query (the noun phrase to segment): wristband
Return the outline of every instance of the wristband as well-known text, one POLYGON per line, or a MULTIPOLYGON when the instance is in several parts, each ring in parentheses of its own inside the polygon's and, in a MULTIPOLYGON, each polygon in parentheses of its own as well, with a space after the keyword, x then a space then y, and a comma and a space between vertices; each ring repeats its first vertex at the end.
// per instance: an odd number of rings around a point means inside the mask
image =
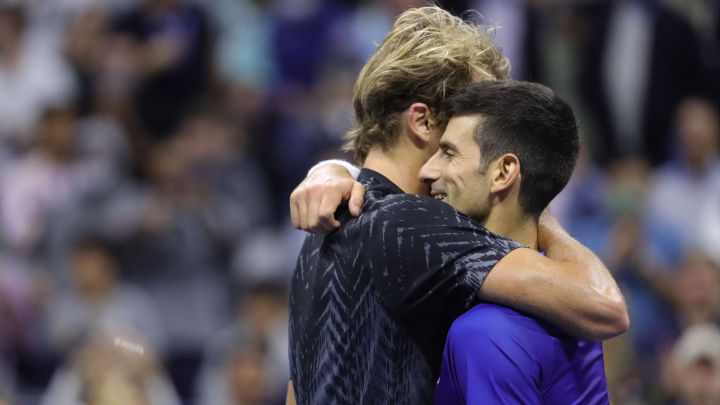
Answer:
POLYGON ((335 164, 344 167, 350 174, 354 179, 357 179, 360 173, 360 168, 357 167, 346 161, 338 159, 330 159, 332 160, 327 160, 319 162, 315 165, 308 171, 307 176, 308 177, 315 171, 320 168, 329 164, 335 164))

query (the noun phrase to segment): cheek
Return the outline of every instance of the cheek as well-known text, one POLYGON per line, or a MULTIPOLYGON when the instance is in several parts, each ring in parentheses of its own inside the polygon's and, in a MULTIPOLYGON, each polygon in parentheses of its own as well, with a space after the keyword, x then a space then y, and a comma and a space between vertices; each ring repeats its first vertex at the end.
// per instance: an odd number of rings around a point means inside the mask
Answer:
POLYGON ((457 170, 455 170, 449 178, 448 184, 446 186, 453 201, 452 205, 457 209, 463 212, 467 212, 470 207, 469 204, 472 198, 468 197, 474 193, 469 189, 467 182, 462 173, 457 170))
POLYGON ((473 173, 469 179, 467 179, 465 186, 465 198, 473 203, 476 210, 485 211, 488 204, 489 186, 479 174, 473 173))
POLYGON ((463 188, 469 192, 474 193, 473 197, 477 197, 476 193, 482 189, 482 178, 478 174, 473 168, 463 167, 458 176, 463 188))
POLYGON ((448 178, 452 179, 455 186, 464 191, 464 189, 467 185, 468 181, 468 176, 467 169, 462 165, 456 162, 451 162, 447 167, 448 178))

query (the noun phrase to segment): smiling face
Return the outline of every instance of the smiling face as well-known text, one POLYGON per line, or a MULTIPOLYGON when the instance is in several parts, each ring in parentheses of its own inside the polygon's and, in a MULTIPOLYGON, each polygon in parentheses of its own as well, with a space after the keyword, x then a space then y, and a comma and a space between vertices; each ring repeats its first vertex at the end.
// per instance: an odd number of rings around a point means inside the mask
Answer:
POLYGON ((440 142, 439 149, 421 169, 420 174, 421 181, 430 184, 432 196, 451 205, 458 210, 481 222, 488 216, 490 208, 490 192, 491 180, 485 169, 480 153, 480 149, 474 138, 474 133, 478 125, 482 123, 483 118, 478 115, 454 117, 450 120, 440 142))

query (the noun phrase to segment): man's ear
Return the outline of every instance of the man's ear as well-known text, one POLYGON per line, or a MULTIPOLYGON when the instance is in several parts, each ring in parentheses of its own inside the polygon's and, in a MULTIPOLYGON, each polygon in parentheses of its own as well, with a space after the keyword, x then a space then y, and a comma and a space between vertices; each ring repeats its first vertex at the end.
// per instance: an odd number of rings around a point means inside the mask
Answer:
POLYGON ((500 194, 507 193, 515 184, 519 184, 521 180, 521 165, 518 157, 514 154, 509 153, 503 155, 495 161, 493 165, 492 182, 490 192, 494 194, 500 194))
POLYGON ((407 132, 413 143, 424 145, 430 142, 433 132, 437 125, 437 121, 434 114, 429 106, 423 103, 418 102, 412 104, 407 111, 406 118, 407 132))

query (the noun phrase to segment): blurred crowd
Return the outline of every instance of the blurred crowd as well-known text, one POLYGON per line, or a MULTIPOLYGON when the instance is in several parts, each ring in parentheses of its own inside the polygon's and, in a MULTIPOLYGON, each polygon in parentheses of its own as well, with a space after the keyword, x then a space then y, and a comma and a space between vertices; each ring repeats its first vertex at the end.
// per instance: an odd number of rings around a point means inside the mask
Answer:
MULTIPOLYGON (((418 0, 0 0, 0 404, 208 404, 283 404, 287 378, 287 305, 289 278, 304 235, 289 225, 288 195, 316 160, 340 156, 341 134, 352 124, 352 86, 360 68, 403 9, 427 4, 418 0)), ((445 7, 480 23, 492 26, 513 66, 513 78, 546 83, 573 104, 582 125, 583 153, 570 185, 553 204, 554 212, 575 236, 601 256, 619 281, 628 302, 632 325, 628 334, 605 343, 606 363, 613 401, 618 404, 720 404, 720 22, 720 2, 711 0, 471 0, 439 2, 445 7)))

